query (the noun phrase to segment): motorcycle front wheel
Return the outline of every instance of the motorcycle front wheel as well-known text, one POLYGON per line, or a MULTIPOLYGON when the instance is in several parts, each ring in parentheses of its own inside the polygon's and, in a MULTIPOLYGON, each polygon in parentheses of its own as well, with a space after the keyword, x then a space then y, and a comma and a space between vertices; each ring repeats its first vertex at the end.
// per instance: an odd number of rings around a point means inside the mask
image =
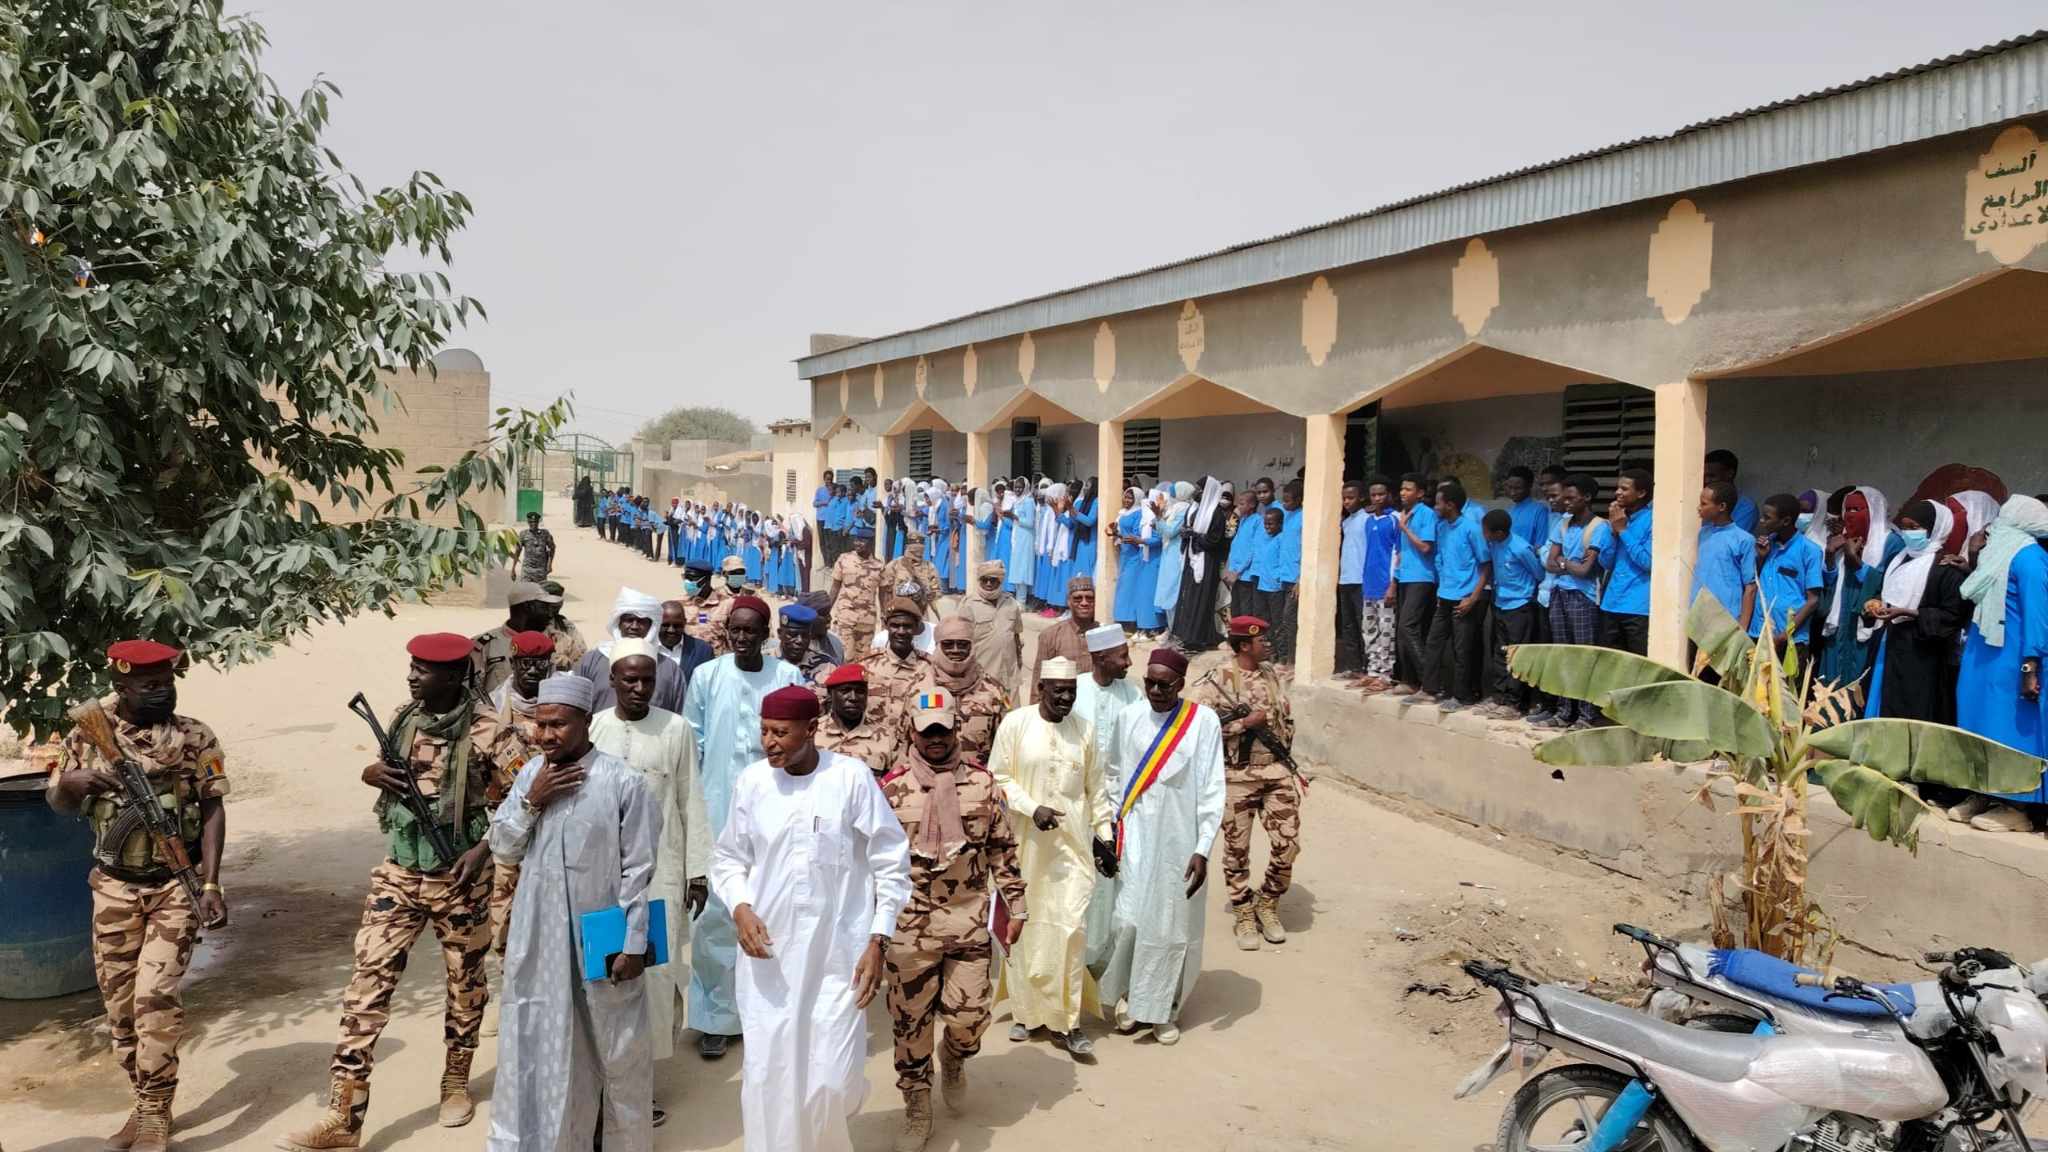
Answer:
MULTIPOLYGON (((1624 1075, 1594 1065, 1572 1065, 1545 1071, 1521 1086, 1504 1111, 1493 1152, 1578 1152, 1586 1147, 1601 1117, 1631 1081, 1624 1075)), ((1661 1100, 1654 1103, 1621 1147, 1619 1152, 1698 1152, 1698 1145, 1683 1124, 1661 1100)))

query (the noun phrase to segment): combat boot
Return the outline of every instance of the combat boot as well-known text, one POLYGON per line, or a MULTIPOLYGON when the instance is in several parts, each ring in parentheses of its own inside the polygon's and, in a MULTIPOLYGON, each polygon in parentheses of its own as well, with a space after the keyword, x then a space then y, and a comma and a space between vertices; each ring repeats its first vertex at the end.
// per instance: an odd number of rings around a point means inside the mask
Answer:
POLYGON ((933 1124, 930 1087, 907 1088, 904 1093, 905 1103, 905 1114, 903 1128, 894 1145, 895 1152, 922 1152, 930 1137, 933 1124))
POLYGON ((171 1113, 173 1093, 170 1089, 138 1091, 134 1117, 135 1130, 131 1152, 167 1152, 171 1131, 171 1113))
POLYGON ((1234 907, 1234 936, 1239 950, 1251 951, 1258 950, 1261 946, 1261 928, 1256 915, 1254 902, 1249 900, 1234 907))
POLYGON ((369 1086, 367 1082, 337 1077, 332 1081, 327 1108, 314 1123, 280 1138, 276 1147, 292 1152, 320 1152, 331 1149, 355 1148, 359 1146, 369 1101, 369 1086))
POLYGON ((126 1152, 134 1145, 137 1134, 137 1106, 132 1107, 121 1129, 106 1139, 103 1147, 106 1152, 126 1152))
POLYGON ((470 1122, 474 1114, 474 1103, 467 1086, 474 1050, 450 1048, 447 1052, 440 1088, 440 1101, 437 1122, 441 1127, 460 1127, 470 1122))
POLYGON ((942 1052, 939 1058, 941 1095, 950 1111, 959 1112, 964 1108, 967 1079, 965 1075, 965 1058, 948 1058, 942 1052))
POLYGON ((1276 898, 1262 894, 1257 897, 1253 904, 1257 926, 1266 941, 1275 944, 1286 942, 1287 935, 1278 915, 1276 898))

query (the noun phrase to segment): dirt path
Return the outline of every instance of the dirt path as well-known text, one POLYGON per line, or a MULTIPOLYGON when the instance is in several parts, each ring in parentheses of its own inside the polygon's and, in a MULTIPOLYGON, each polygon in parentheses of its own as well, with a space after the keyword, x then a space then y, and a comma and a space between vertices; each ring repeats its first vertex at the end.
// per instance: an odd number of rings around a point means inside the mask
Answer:
MULTIPOLYGON (((1212 883, 1205 971, 1186 1012, 1184 1041, 1174 1049, 1107 1035, 1094 1066, 1080 1066, 1043 1043, 1011 1045, 999 1022, 973 1066, 973 1102, 964 1115, 940 1114, 934 1152, 1065 1146, 1199 1150, 1346 1148, 1468 1150, 1490 1138, 1504 1094, 1453 1104, 1451 1085, 1498 1042, 1490 1006, 1454 968, 1470 953, 1511 954, 1560 978, 1625 980, 1627 953, 1613 946, 1606 925, 1625 917, 1673 927, 1671 909, 1626 882, 1563 860, 1531 860, 1324 783, 1312 793, 1295 889, 1282 906, 1293 940, 1252 954, 1235 950, 1212 883)), ((201 944, 190 983, 176 1145, 189 1152, 260 1147, 312 1114, 325 1073, 366 875, 381 854, 366 789, 358 780, 368 738, 342 703, 360 688, 383 710, 404 693, 404 640, 421 630, 481 631, 503 616, 499 610, 415 607, 326 629, 271 661, 223 676, 201 671, 184 682, 180 710, 209 721, 227 744, 234 783, 225 881, 233 923, 201 944)), ((90 993, 56 1001, 0 1004, 0 1128, 10 1149, 95 1150, 126 1109, 125 1087, 99 1028, 99 999, 90 993)), ((489 1109, 464 1130, 432 1126, 441 1050, 439 962, 430 938, 417 948, 381 1045, 365 1148, 479 1149, 489 1109)), ((655 1137, 660 1150, 740 1148, 738 1056, 710 1065, 684 1052, 656 1073, 671 1120, 655 1137)), ((555 517, 570 613, 594 642, 620 582, 665 596, 677 577, 555 517)), ((870 1021, 869 1104, 854 1126, 857 1148, 887 1148, 901 1113, 888 1051, 889 1024, 878 1003, 870 1021)), ((481 1099, 490 1096, 496 1039, 487 1038, 475 1064, 481 1099)))

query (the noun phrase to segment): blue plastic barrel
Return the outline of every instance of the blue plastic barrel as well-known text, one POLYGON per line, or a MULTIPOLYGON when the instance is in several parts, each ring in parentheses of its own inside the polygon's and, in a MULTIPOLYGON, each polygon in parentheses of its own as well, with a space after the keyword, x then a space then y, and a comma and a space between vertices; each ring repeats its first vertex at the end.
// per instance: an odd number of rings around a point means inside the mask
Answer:
POLYGON ((84 820, 52 811, 43 799, 43 773, 0 778, 0 999, 35 999, 68 994, 95 986, 90 946, 91 896, 86 877, 92 865, 90 829, 84 820))

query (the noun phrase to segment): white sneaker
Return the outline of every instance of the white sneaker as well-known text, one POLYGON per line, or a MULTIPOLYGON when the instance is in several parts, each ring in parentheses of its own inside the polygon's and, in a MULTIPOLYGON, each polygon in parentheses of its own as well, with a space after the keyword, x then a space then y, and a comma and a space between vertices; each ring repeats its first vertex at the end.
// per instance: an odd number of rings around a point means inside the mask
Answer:
POLYGON ((1155 1025, 1153 1030, 1155 1038, 1160 1045, 1171 1046, 1177 1044, 1181 1037, 1181 1031, 1176 1024, 1169 1022, 1155 1025))
POLYGON ((1129 1014, 1127 1002, 1121 1002, 1117 1007, 1115 1013, 1115 1027, 1118 1034, 1129 1035, 1135 1033, 1139 1026, 1138 1022, 1129 1014))
POLYGON ((1979 794, 1974 794, 1945 810, 1947 818, 1956 823, 1968 823, 1991 808, 1993 801, 1989 797, 1979 794))

